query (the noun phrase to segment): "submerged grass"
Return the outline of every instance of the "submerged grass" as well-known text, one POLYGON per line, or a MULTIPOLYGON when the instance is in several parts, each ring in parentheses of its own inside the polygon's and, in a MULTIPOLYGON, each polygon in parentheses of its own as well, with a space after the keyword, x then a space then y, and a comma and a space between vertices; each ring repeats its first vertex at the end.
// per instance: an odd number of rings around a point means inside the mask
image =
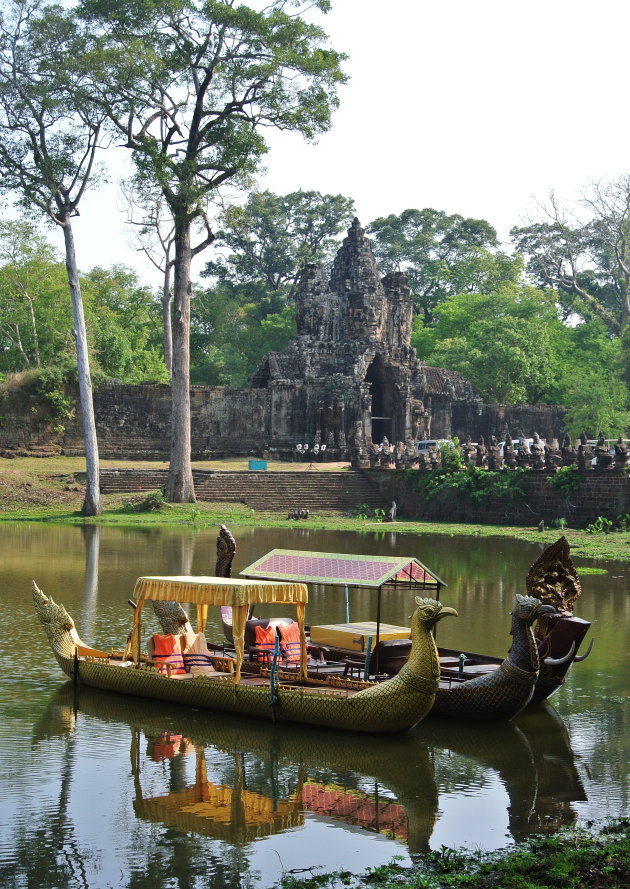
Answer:
POLYGON ((548 837, 534 837, 517 847, 490 853, 462 851, 446 847, 416 857, 413 867, 402 866, 393 861, 387 865, 368 869, 362 874, 339 872, 300 877, 293 873, 285 874, 279 884, 280 889, 330 889, 372 887, 387 889, 628 889, 630 885, 630 822, 624 819, 613 823, 598 833, 582 830, 575 830, 548 837))
MULTIPOLYGON (((240 503, 220 503, 168 504, 157 491, 134 495, 112 494, 102 496, 103 512, 98 518, 87 519, 79 515, 83 499, 83 487, 77 483, 74 473, 85 470, 82 458, 40 458, 0 459, 0 522, 40 521, 73 524, 94 523, 121 526, 190 525, 204 527, 223 523, 243 526, 298 527, 307 524, 299 520, 288 520, 285 512, 256 511, 240 503)), ((570 541, 573 558, 603 559, 630 562, 630 531, 598 535, 568 528, 539 531, 535 528, 411 520, 401 517, 393 524, 337 513, 311 514, 307 522, 310 529, 352 531, 361 533, 438 534, 448 536, 507 537, 545 545, 555 540, 561 532, 570 541)), ((195 468, 242 469, 246 467, 246 460, 193 464, 195 468)), ((107 468, 167 468, 167 464, 108 461, 107 468)), ((305 467, 301 464, 270 464, 269 469, 281 468, 287 472, 305 467)), ((329 468, 331 464, 323 464, 317 469, 329 468)))

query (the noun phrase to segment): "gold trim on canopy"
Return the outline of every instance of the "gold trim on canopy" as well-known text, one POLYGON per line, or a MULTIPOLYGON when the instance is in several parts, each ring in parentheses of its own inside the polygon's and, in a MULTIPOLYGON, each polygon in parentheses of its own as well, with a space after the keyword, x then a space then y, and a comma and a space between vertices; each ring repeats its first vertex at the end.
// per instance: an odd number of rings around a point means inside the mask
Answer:
POLYGON ((308 603, 308 588, 304 583, 235 579, 210 576, 145 576, 137 579, 134 590, 136 601, 143 599, 213 605, 228 605, 235 606, 259 603, 308 603))

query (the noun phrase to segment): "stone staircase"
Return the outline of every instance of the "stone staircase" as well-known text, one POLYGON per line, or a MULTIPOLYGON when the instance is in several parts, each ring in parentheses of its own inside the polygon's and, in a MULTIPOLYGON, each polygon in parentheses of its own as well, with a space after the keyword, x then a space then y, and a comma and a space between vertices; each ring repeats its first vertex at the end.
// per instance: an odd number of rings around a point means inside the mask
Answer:
MULTIPOLYGON (((314 512, 354 512, 359 504, 387 509, 390 505, 361 472, 308 471, 284 472, 254 471, 214 471, 192 470, 197 499, 208 502, 241 502, 256 510, 271 512, 286 512, 301 508, 314 512)), ((167 470, 108 470, 100 468, 100 484, 102 493, 134 493, 162 489, 166 482, 167 470)))

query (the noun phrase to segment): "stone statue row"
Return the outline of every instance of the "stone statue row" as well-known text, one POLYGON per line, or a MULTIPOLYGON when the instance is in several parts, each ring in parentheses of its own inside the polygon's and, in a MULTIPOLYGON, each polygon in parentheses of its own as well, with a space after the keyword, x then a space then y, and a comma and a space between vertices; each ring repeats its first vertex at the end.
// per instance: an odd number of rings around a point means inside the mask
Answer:
MULTIPOLYGON (((460 454, 464 466, 473 465, 493 471, 521 468, 526 469, 553 471, 566 466, 575 466, 581 470, 623 469, 629 462, 628 446, 620 435, 612 452, 601 433, 596 445, 590 445, 584 432, 574 445, 566 434, 561 445, 555 438, 548 441, 544 440, 535 432, 531 440, 521 435, 515 441, 506 433, 504 442, 500 444, 494 435, 487 446, 482 436, 478 443, 472 443, 469 438, 461 445, 449 444, 452 449, 460 454)), ((358 461, 364 464, 368 461, 371 468, 415 468, 426 471, 438 468, 442 465, 442 451, 438 445, 419 452, 412 440, 391 444, 385 436, 380 444, 367 443, 353 454, 353 462, 358 461)))

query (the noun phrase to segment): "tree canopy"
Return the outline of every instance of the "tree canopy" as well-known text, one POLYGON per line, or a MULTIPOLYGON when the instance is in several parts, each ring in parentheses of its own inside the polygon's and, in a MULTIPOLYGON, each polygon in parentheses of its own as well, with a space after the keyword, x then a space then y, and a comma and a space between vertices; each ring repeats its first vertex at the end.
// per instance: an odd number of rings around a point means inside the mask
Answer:
POLYGON ((338 237, 349 225, 354 215, 354 204, 351 199, 340 195, 324 195, 315 191, 300 191, 279 195, 268 191, 250 193, 245 205, 228 205, 219 217, 217 237, 214 246, 218 256, 206 266, 206 275, 236 284, 259 281, 270 291, 277 291, 294 283, 301 267, 308 262, 329 263, 339 245, 338 237))
POLYGON ((476 391, 487 401, 502 403, 537 402, 549 394, 549 381, 554 381, 558 376, 557 357, 552 343, 553 330, 560 326, 552 296, 522 285, 507 284, 493 292, 478 294, 456 294, 445 298, 435 310, 436 320, 434 327, 425 327, 419 317, 415 321, 412 342, 421 358, 429 364, 456 370, 471 382, 476 391))
POLYGON ((541 208, 541 219, 526 226, 513 228, 511 234, 518 251, 527 257, 527 271, 538 284, 555 288, 566 316, 576 314, 584 318, 599 318, 613 335, 619 334, 630 320, 630 174, 615 181, 593 185, 580 202, 580 214, 573 213, 552 194, 547 205, 541 208))
POLYGON ((326 32, 300 14, 315 9, 326 13, 329 1, 272 0, 262 9, 237 4, 232 0, 162 0, 144 5, 121 0, 83 0, 79 10, 89 23, 94 37, 93 52, 82 60, 83 71, 91 80, 92 100, 132 151, 138 175, 163 196, 173 218, 175 250, 173 310, 172 423, 171 454, 167 498, 179 502, 194 501, 190 453, 190 305, 192 261, 215 237, 205 213, 206 200, 227 181, 242 181, 255 171, 268 146, 262 133, 266 127, 295 131, 310 139, 329 128, 338 85, 346 79, 340 67, 344 56, 328 47, 326 32), (191 243, 193 223, 200 218, 206 223, 206 235, 196 244, 191 243))
POLYGON ((497 231, 486 221, 426 208, 405 210, 402 214, 378 218, 369 224, 367 231, 374 237, 374 250, 380 269, 384 272, 401 270, 405 273, 412 293, 416 312, 422 312, 424 323, 432 324, 436 307, 448 296, 462 292, 479 293, 494 291, 503 281, 518 281, 522 268, 520 257, 509 256, 498 249, 497 231))
POLYGON ((87 472, 86 491, 82 510, 85 515, 97 515, 101 512, 98 450, 93 405, 88 346, 72 225, 85 191, 94 178, 96 154, 103 144, 102 113, 90 102, 83 78, 70 71, 70 60, 82 54, 84 43, 74 17, 59 6, 45 6, 38 0, 11 0, 0 13, 0 190, 17 196, 28 212, 38 211, 61 228, 64 237, 66 266, 73 313, 73 334, 75 339, 87 472))

